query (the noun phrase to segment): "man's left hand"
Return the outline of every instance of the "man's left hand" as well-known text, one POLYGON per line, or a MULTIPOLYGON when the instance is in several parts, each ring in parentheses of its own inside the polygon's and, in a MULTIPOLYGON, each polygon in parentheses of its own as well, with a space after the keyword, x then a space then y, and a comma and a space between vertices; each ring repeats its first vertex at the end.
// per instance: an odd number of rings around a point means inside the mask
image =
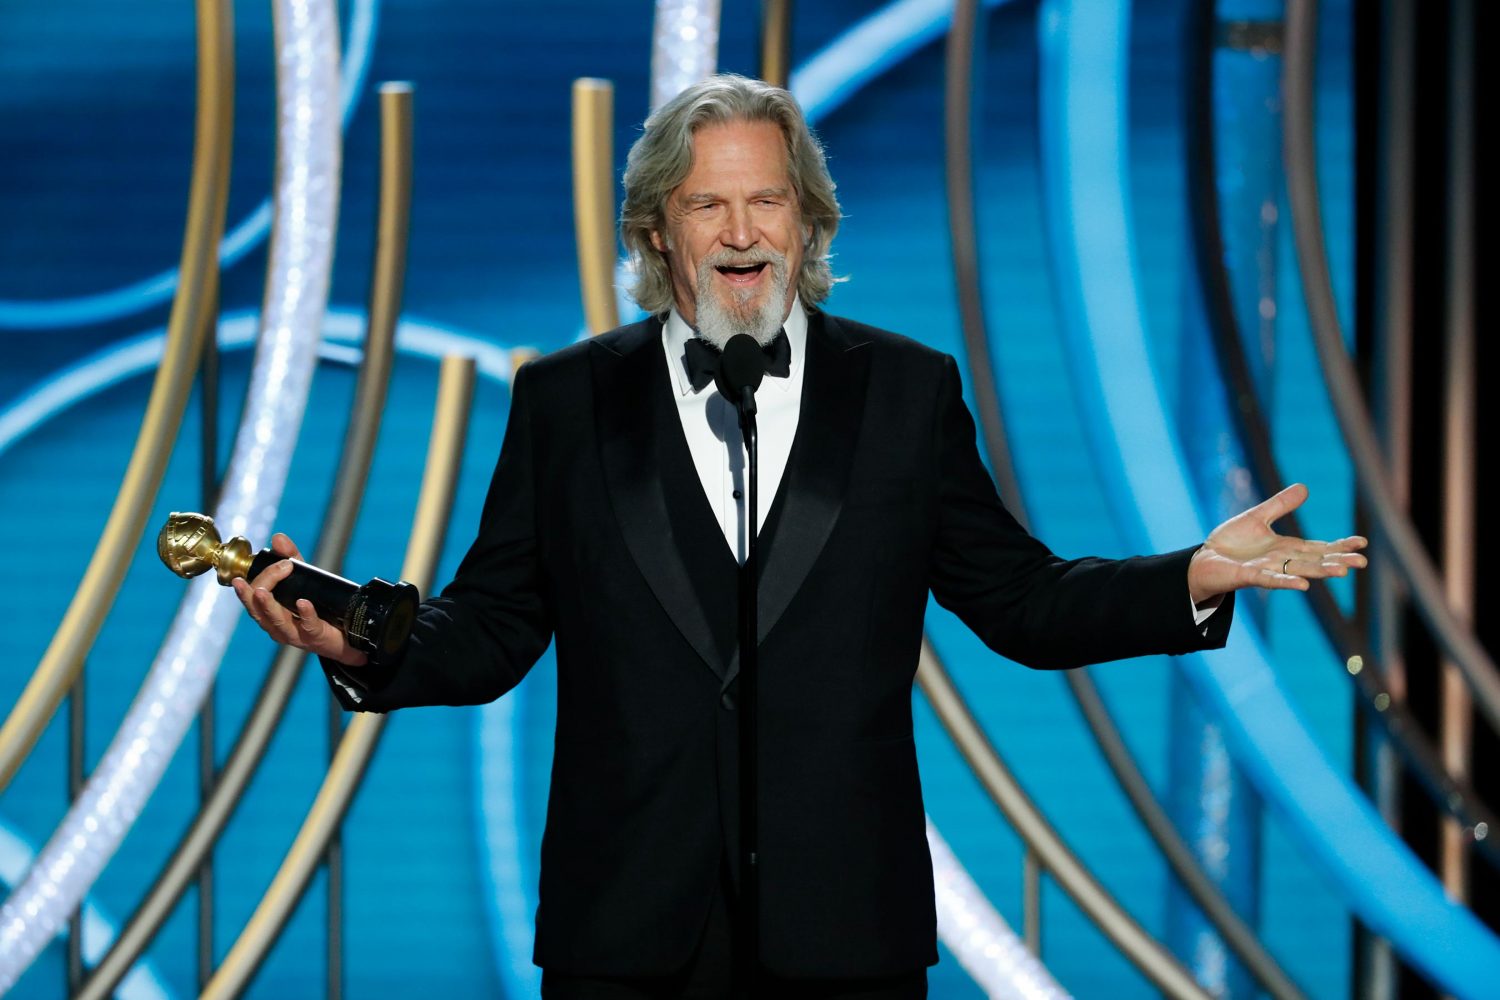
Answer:
POLYGON ((1312 541, 1277 534, 1271 526, 1275 521, 1300 507, 1309 494, 1306 485, 1294 484, 1270 498, 1219 525, 1191 559, 1188 573, 1189 591, 1196 606, 1203 606, 1230 592, 1247 587, 1308 590, 1310 579, 1345 576, 1351 568, 1364 568, 1369 562, 1361 552, 1368 540, 1357 535, 1330 542, 1312 541))

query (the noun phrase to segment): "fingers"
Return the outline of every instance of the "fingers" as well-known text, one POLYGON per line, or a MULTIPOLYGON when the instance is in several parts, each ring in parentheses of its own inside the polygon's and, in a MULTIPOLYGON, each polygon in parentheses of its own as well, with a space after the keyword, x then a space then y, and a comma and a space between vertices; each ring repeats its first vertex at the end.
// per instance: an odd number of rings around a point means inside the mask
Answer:
POLYGON ((1275 521, 1300 507, 1308 496, 1308 488, 1303 484, 1297 483, 1289 486, 1252 508, 1247 512, 1254 515, 1268 526, 1275 521))
MULTIPOLYGON (((253 586, 237 578, 233 585, 236 594, 258 626, 277 642, 311 650, 323 636, 326 625, 317 614, 311 603, 304 599, 298 600, 295 613, 282 606, 267 587, 253 586)), ((268 570, 257 579, 268 577, 272 570, 268 570)))
POLYGON ((285 533, 275 533, 271 540, 271 549, 281 555, 301 560, 303 556, 293 541, 285 533))
POLYGON ((301 642, 310 648, 313 642, 324 632, 325 624, 317 614, 313 605, 307 599, 300 599, 296 602, 297 606, 296 612, 291 616, 300 635, 301 642))
POLYGON ((1344 553, 1327 552, 1319 554, 1297 554, 1284 557, 1278 572, 1310 579, 1346 576, 1350 570, 1364 568, 1368 563, 1367 558, 1360 553, 1344 553))
POLYGON ((1309 580, 1345 577, 1351 570, 1365 567, 1369 563, 1365 555, 1355 552, 1310 552, 1294 550, 1282 550, 1245 566, 1253 575, 1253 579, 1247 579, 1245 584, 1270 589, 1309 589, 1309 580))
POLYGON ((294 568, 292 563, 287 559, 282 559, 274 563, 255 577, 249 584, 252 589, 274 590, 275 586, 291 574, 294 568))
POLYGON ((270 631, 263 610, 257 597, 257 590, 244 580, 237 578, 232 583, 234 591, 249 615, 254 622, 264 630, 270 631))
POLYGON ((1292 538, 1288 536, 1283 539, 1284 543, 1291 545, 1298 552, 1302 554, 1349 553, 1361 551, 1368 546, 1368 540, 1362 536, 1351 536, 1330 542, 1292 538))
POLYGON ((1246 585, 1266 589, 1288 589, 1306 591, 1311 587, 1308 579, 1293 572, 1284 572, 1276 567, 1263 567, 1258 570, 1246 567, 1253 576, 1246 581, 1246 585))
POLYGON ((1309 590, 1311 580, 1344 577, 1353 569, 1361 568, 1367 563, 1364 555, 1339 553, 1318 555, 1308 555, 1283 553, 1275 556, 1268 556, 1251 564, 1244 564, 1243 585, 1269 589, 1309 590))
MULTIPOLYGON (((1352 571, 1365 568, 1370 562, 1362 550, 1369 544, 1363 536, 1351 536, 1330 542, 1292 538, 1277 538, 1272 546, 1251 558, 1228 556, 1221 550, 1217 556, 1235 565, 1233 589, 1241 587, 1306 590, 1310 588, 1310 580, 1345 577, 1352 571)), ((1306 498, 1306 488, 1299 485, 1279 493, 1243 516, 1278 516, 1275 511, 1288 512, 1306 498)))
POLYGON ((273 639, 284 644, 301 645, 301 637, 290 613, 277 602, 269 590, 257 587, 251 598, 255 609, 253 616, 260 625, 273 639))
POLYGON ((232 587, 236 595, 253 619, 254 615, 251 598, 254 590, 243 579, 235 578, 232 582, 232 587))

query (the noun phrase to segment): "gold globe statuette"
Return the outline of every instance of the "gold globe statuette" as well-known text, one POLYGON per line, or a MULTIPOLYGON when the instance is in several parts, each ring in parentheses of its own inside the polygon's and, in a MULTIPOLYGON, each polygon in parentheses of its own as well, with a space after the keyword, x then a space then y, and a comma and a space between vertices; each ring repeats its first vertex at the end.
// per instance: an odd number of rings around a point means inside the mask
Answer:
MULTIPOLYGON (((294 558, 292 572, 271 591, 280 604, 294 611, 299 598, 310 601, 320 617, 341 629, 353 647, 365 653, 372 663, 385 664, 401 657, 421 599, 415 586, 405 582, 392 583, 376 577, 363 586, 294 558)), ((252 579, 284 557, 268 547, 254 553, 250 541, 239 535, 222 542, 212 518, 200 513, 172 512, 158 535, 158 555, 170 571, 183 578, 194 578, 214 568, 219 584, 229 587, 236 578, 252 579)))

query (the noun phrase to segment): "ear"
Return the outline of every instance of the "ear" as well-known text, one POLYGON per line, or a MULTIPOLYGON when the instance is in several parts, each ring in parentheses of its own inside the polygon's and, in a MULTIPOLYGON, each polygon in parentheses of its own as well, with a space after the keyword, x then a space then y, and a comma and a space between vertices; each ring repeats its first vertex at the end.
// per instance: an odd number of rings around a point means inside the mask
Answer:
POLYGON ((665 240, 659 230, 652 230, 650 233, 650 240, 653 247, 659 252, 663 253, 667 252, 667 245, 665 240))

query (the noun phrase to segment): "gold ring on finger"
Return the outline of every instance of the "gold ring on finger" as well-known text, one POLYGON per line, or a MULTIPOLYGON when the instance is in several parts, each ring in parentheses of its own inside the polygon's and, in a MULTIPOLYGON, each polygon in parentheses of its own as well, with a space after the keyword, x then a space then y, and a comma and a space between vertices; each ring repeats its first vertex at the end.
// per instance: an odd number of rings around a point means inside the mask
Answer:
POLYGON ((1287 575, 1287 569, 1290 562, 1290 557, 1284 560, 1281 572, 1283 575, 1287 575))

